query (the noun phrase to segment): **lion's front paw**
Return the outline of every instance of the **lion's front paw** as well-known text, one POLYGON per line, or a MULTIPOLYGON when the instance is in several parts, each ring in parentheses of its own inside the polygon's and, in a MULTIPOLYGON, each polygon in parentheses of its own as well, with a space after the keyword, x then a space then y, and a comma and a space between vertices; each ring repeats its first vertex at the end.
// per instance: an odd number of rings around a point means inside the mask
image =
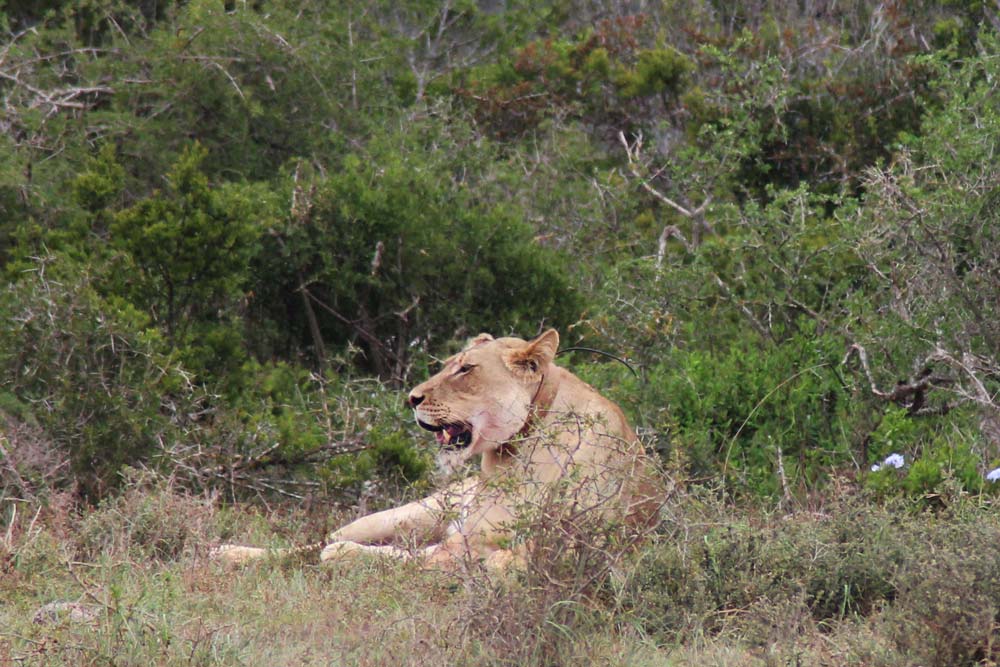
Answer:
POLYGON ((489 554, 486 558, 484 564, 488 572, 497 573, 503 573, 526 569, 526 562, 523 554, 514 551, 509 549, 500 549, 489 554))
POLYGON ((227 565, 236 566, 242 565, 257 560, 264 558, 268 553, 266 549, 237 545, 225 544, 214 548, 209 552, 210 559, 219 561, 227 565))
POLYGON ((333 561, 334 562, 344 560, 355 557, 365 551, 365 547, 358 543, 347 541, 338 541, 329 544, 323 548, 320 554, 320 560, 323 562, 333 561))

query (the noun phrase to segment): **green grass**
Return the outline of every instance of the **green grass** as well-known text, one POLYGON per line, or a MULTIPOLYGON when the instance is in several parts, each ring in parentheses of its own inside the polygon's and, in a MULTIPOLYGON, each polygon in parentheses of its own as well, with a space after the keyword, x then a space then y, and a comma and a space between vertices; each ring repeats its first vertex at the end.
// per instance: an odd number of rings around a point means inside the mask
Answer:
POLYGON ((163 481, 135 480, 122 496, 95 509, 76 511, 56 495, 40 507, 5 505, 0 540, 0 665, 793 665, 993 665, 1000 655, 997 619, 1000 603, 1000 519, 987 499, 962 497, 933 512, 914 505, 881 505, 856 495, 827 500, 818 510, 780 513, 722 503, 711 493, 688 491, 671 499, 658 532, 596 588, 584 589, 566 579, 569 569, 534 561, 525 574, 501 582, 476 571, 452 575, 423 572, 411 565, 372 561, 323 567, 309 559, 264 562, 233 571, 207 558, 210 546, 234 538, 262 544, 289 544, 285 536, 315 531, 316 518, 294 509, 266 514, 251 508, 220 508, 216 499, 186 495, 163 481), (73 603, 78 611, 54 610, 35 619, 51 603, 73 603))

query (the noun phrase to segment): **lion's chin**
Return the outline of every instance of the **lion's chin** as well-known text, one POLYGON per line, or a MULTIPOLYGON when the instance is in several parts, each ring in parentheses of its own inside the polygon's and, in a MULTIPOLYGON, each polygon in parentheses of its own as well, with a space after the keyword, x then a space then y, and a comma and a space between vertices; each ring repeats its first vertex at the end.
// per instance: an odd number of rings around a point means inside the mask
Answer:
POLYGON ((471 457, 470 451, 467 447, 466 449, 457 450, 439 449, 435 459, 437 468, 439 473, 446 476, 453 475, 464 468, 471 457))
POLYGON ((478 455, 483 444, 482 433, 473 427, 463 425, 463 429, 460 434, 456 433, 452 438, 445 436, 446 442, 442 443, 441 438, 437 437, 439 446, 436 456, 436 462, 439 473, 451 475, 462 470, 478 455))

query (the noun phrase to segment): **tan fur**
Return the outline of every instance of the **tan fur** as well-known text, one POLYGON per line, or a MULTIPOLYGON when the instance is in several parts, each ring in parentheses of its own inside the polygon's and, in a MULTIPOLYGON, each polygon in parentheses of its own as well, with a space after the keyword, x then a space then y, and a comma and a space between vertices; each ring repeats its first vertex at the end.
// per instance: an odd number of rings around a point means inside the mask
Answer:
MULTIPOLYGON (((483 560, 488 567, 500 569, 520 563, 524 551, 516 546, 516 521, 532 509, 553 510, 545 503, 558 502, 608 517, 648 523, 655 513, 660 490, 650 483, 648 460, 619 407, 553 361, 560 341, 554 329, 529 342, 516 338, 494 339, 485 333, 474 338, 466 349, 446 361, 441 371, 411 391, 409 398, 416 419, 428 428, 460 423, 471 426, 471 444, 457 451, 442 451, 441 460, 451 468, 480 456, 479 472, 422 500, 361 518, 333 532, 321 553, 321 560, 338 560, 362 554, 379 554, 402 559, 418 558, 428 567, 451 569, 471 560, 483 560)), ((269 554, 266 550, 228 546, 215 551, 222 560, 237 564, 269 554)))

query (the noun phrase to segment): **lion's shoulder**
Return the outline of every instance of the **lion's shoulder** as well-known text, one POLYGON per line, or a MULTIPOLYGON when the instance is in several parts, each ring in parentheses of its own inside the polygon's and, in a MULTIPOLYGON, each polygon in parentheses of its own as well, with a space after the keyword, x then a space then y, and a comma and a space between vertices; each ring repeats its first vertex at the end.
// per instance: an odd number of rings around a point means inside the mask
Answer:
POLYGON ((623 411, 616 403, 607 397, 603 393, 568 370, 557 366, 559 388, 553 403, 553 410, 567 415, 571 415, 603 425, 609 434, 634 440, 635 436, 623 411))

